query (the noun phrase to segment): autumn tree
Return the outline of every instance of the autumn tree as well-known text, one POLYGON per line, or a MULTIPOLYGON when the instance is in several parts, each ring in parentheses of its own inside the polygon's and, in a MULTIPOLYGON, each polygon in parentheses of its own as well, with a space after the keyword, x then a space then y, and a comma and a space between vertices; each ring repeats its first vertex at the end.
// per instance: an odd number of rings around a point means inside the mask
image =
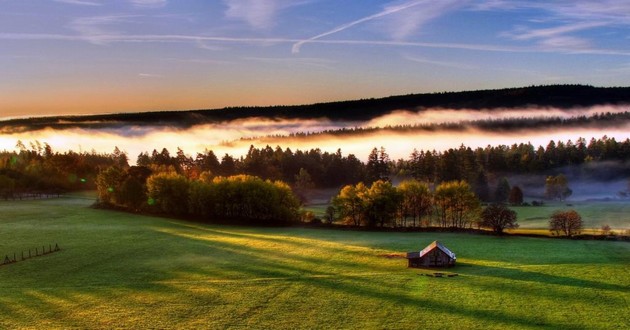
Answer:
POLYGON ((428 184, 415 180, 407 180, 400 183, 398 189, 402 198, 402 203, 400 203, 400 216, 402 221, 402 225, 406 225, 406 221, 409 216, 413 221, 412 226, 415 227, 417 222, 421 223, 424 216, 430 215, 432 208, 432 195, 430 190, 428 184))
POLYGON ((361 182, 356 185, 347 185, 342 188, 337 196, 333 198, 333 203, 341 219, 343 219, 345 223, 357 226, 362 224, 365 206, 364 196, 367 194, 368 188, 361 182))
POLYGON ((481 216, 482 220, 480 224, 482 227, 490 228, 497 234, 503 234, 505 229, 512 229, 520 227, 517 223, 517 215, 515 211, 511 210, 503 204, 495 203, 488 206, 482 211, 481 216))
POLYGON ((124 177, 124 172, 117 166, 111 166, 100 173, 97 177, 96 181, 98 196, 98 201, 105 204, 114 205, 118 204, 119 200, 119 193, 118 188, 124 177))
POLYGON ((563 201, 572 194, 572 190, 568 186, 568 181, 566 177, 562 174, 556 176, 549 176, 546 178, 545 189, 545 198, 552 200, 558 200, 563 201))
POLYGON ((150 176, 147 180, 147 195, 151 205, 158 211, 166 214, 181 215, 185 215, 188 211, 189 180, 185 177, 179 174, 173 173, 158 173, 150 176))
POLYGON ((464 228, 471 225, 473 219, 477 218, 481 207, 479 200, 472 190, 469 184, 464 181, 451 181, 442 183, 435 189, 434 196, 434 205, 440 226, 445 227, 464 228))
POLYGON ((383 227, 389 224, 394 220, 396 212, 402 198, 398 191, 389 181, 377 180, 370 187, 368 191, 364 196, 365 214, 365 218, 368 226, 378 226, 383 227))
POLYGON ((118 195, 121 203, 125 206, 135 211, 140 210, 142 206, 146 203, 147 199, 146 188, 143 182, 136 178, 132 176, 127 176, 120 185, 118 195))
POLYGON ((563 234, 566 236, 571 237, 574 235, 579 234, 583 226, 583 222, 581 216, 574 210, 570 210, 566 211, 557 211, 553 213, 549 222, 549 229, 551 233, 557 235, 563 234))

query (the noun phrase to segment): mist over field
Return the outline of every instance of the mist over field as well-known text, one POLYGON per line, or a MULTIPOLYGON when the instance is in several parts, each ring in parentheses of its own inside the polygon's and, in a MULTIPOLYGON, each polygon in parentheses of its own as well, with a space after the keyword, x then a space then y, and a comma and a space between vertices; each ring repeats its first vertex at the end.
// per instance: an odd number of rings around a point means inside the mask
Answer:
POLYGON ((251 145, 258 147, 269 146, 296 149, 319 148, 323 151, 334 152, 340 148, 344 154, 354 154, 364 161, 373 147, 385 147, 392 159, 408 158, 413 149, 439 151, 458 147, 463 144, 472 148, 494 145, 531 142, 535 146, 546 146, 550 140, 573 141, 580 137, 587 139, 606 136, 620 140, 630 138, 629 124, 624 122, 608 124, 604 127, 591 126, 585 127, 561 127, 550 129, 537 129, 525 128, 496 132, 469 127, 467 123, 483 120, 500 120, 526 118, 571 118, 602 113, 617 113, 628 111, 627 106, 595 106, 575 109, 536 108, 476 110, 429 109, 415 112, 403 110, 394 112, 365 121, 332 121, 324 118, 303 120, 293 119, 246 118, 216 123, 207 123, 185 128, 177 127, 176 123, 169 125, 125 125, 113 123, 103 123, 97 126, 61 129, 49 128, 27 131, 17 127, 13 131, 5 129, 0 136, 0 149, 13 150, 18 139, 27 144, 35 140, 47 143, 56 151, 82 151, 111 152, 116 146, 127 152, 133 163, 139 153, 165 148, 174 153, 179 147, 191 156, 208 149, 219 155, 228 153, 237 157, 245 154, 251 145), (437 124, 459 124, 464 126, 454 131, 440 128, 427 130, 394 130, 387 127, 403 125, 433 125, 437 124), (331 134, 339 130, 356 128, 384 128, 380 130, 367 130, 363 132, 344 134, 331 134))

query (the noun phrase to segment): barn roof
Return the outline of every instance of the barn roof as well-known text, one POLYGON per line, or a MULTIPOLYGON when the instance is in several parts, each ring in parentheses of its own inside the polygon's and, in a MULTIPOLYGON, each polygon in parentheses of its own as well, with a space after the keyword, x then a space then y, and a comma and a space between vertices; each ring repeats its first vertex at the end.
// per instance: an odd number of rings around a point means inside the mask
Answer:
POLYGON ((419 258, 420 256, 420 252, 409 252, 408 251, 406 259, 407 258, 408 259, 412 259, 419 258))
POLYGON ((437 248, 439 249, 453 259, 456 259, 456 255, 442 244, 438 241, 434 241, 426 247, 419 253, 419 257, 421 257, 428 253, 434 249, 437 248))

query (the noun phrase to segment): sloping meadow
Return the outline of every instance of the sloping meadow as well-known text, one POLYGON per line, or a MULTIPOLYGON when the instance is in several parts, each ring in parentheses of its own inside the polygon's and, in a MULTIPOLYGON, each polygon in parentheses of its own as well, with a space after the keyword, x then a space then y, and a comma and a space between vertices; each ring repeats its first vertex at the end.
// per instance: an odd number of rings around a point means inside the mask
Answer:
POLYGON ((627 328, 630 293, 630 244, 622 242, 584 241, 516 237, 502 238, 464 234, 359 232, 294 228, 265 228, 214 226, 87 208, 93 200, 77 197, 30 201, 0 202, 0 255, 17 253, 17 262, 0 266, 0 328, 232 328, 481 328, 627 328), (421 249, 436 238, 457 254, 457 266, 442 271, 457 277, 431 277, 435 270, 409 269, 403 256, 405 252, 421 249), (19 252, 44 245, 58 244, 62 251, 22 261, 19 252))

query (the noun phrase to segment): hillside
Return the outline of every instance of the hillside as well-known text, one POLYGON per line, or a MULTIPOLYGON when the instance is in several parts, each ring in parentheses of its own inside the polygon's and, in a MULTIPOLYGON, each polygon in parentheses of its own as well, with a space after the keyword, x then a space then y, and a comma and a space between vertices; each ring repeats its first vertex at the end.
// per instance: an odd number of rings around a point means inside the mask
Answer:
POLYGON ((75 127, 96 128, 123 125, 158 125, 184 127, 200 124, 226 121, 251 117, 297 119, 327 118, 333 120, 366 120, 401 109, 417 111, 431 108, 470 109, 474 110, 491 109, 495 110, 534 107, 551 107, 565 109, 598 105, 621 105, 630 104, 630 87, 597 87, 581 85, 553 85, 503 89, 404 95, 347 101, 290 106, 250 107, 234 107, 219 109, 130 113, 82 116, 68 116, 16 119, 0 122, 0 130, 14 131, 17 126, 22 131, 36 130, 48 127, 59 129, 75 127))
POLYGON ((319 230, 299 228, 267 228, 214 226, 86 208, 92 200, 75 198, 14 202, 0 201, 0 254, 11 254, 39 246, 58 243, 62 251, 0 267, 0 314, 0 328, 143 328, 289 328, 294 329, 333 328, 388 328, 467 329, 584 328, 593 329, 628 328, 626 303, 630 298, 628 269, 630 245, 623 242, 584 241, 519 237, 511 238, 445 233, 390 233, 319 230), (437 238, 457 254, 457 266, 444 271, 459 274, 451 278, 430 277, 434 270, 409 269, 401 255, 410 250, 418 250, 437 238))

